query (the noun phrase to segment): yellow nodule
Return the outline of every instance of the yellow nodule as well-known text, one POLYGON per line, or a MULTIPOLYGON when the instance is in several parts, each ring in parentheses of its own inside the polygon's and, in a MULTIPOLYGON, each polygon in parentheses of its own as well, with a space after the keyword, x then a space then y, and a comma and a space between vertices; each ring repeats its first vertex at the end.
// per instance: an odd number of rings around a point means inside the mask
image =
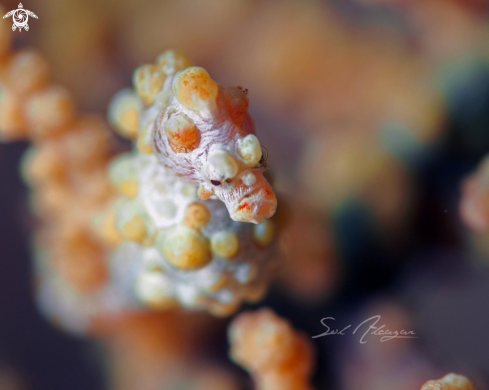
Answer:
POLYGON ((103 241, 109 245, 113 246, 117 245, 120 241, 120 236, 116 228, 116 215, 112 212, 108 212, 103 218, 99 227, 99 233, 103 241))
POLYGON ((139 111, 135 108, 131 108, 119 114, 120 116, 117 121, 118 128, 121 135, 127 138, 132 140, 137 137, 139 122, 139 111))
POLYGON ((261 223, 253 226, 253 235, 256 242, 261 246, 268 246, 272 241, 275 236, 275 227, 272 221, 266 219, 261 223))
POLYGON ((210 251, 208 238, 206 238, 196 230, 185 228, 179 228, 179 229, 171 233, 166 236, 163 245, 163 254, 171 264, 180 269, 185 270, 192 270, 201 268, 208 264, 212 259, 210 251))
POLYGON ((206 206, 202 203, 198 202, 194 202, 187 207, 185 215, 184 220, 185 225, 191 228, 199 230, 203 227, 210 221, 211 215, 209 211, 206 206))
POLYGON ((204 111, 211 111, 215 106, 218 93, 218 86, 216 82, 211 79, 207 71, 200 67, 193 66, 185 69, 176 74, 172 83, 172 88, 175 96, 182 105, 195 112, 200 114, 204 111))
POLYGON ((132 199, 136 197, 138 189, 138 182, 135 177, 130 177, 115 183, 115 187, 116 189, 120 194, 132 199))
POLYGON ((158 69, 157 65, 147 64, 136 69, 133 75, 133 84, 135 89, 146 107, 147 106, 152 105, 155 100, 156 95, 160 92, 166 79, 166 75, 158 69))
POLYGON ((233 301, 229 303, 216 303, 209 306, 209 312, 213 315, 217 317, 227 317, 231 315, 237 311, 240 305, 239 301, 233 301))
POLYGON ((124 239, 137 242, 139 243, 143 243, 147 236, 147 232, 146 225, 143 218, 139 215, 135 215, 119 229, 120 234, 124 239))
POLYGON ((146 154, 153 154, 153 151, 150 140, 149 135, 147 132, 142 132, 138 137, 137 142, 136 144, 139 151, 146 154))
POLYGON ((239 249, 239 240, 236 234, 232 232, 222 231, 215 234, 211 237, 211 246, 212 250, 217 256, 222 257, 226 259, 230 259, 236 255, 239 249))
POLYGON ((171 49, 162 53, 157 59, 157 65, 160 70, 167 75, 172 75, 179 71, 193 65, 191 61, 185 54, 175 50, 171 49))

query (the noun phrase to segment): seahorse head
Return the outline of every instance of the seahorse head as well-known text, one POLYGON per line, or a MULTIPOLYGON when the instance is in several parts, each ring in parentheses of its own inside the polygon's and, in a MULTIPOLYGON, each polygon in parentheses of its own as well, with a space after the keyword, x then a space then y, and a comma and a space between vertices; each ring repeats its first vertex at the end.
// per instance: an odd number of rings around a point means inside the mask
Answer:
POLYGON ((275 214, 277 202, 274 192, 263 174, 267 170, 266 153, 255 134, 254 125, 248 110, 248 101, 247 90, 241 87, 224 87, 217 84, 202 67, 189 67, 175 74, 171 83, 174 98, 157 119, 153 135, 153 146, 159 158, 164 164, 173 168, 177 174, 186 176, 199 184, 199 196, 204 199, 215 196, 224 202, 232 219, 237 221, 259 223, 275 214))

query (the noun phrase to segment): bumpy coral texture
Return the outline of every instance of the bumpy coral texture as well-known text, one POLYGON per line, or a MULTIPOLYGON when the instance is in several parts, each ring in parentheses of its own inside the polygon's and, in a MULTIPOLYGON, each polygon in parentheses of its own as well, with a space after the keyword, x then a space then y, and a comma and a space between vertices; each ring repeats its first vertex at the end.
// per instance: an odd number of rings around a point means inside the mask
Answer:
POLYGON ((155 64, 145 65, 136 70, 134 76, 135 91, 125 89, 115 97, 109 109, 109 117, 120 133, 135 140, 135 151, 116 157, 109 166, 110 177, 120 195, 99 221, 101 235, 115 247, 111 260, 114 269, 123 264, 133 271, 118 274, 119 285, 131 286, 130 291, 147 306, 158 308, 172 307, 176 304, 191 308, 205 308, 216 315, 227 315, 235 311, 242 301, 255 301, 262 297, 275 266, 274 224, 268 218, 275 212, 276 198, 263 173, 266 168, 266 162, 247 110, 248 102, 244 88, 226 88, 217 85, 203 68, 191 66, 186 56, 174 51, 168 51, 159 56, 155 64))
POLYGON ((260 223, 274 214, 276 207, 276 198, 270 185, 264 177, 263 172, 267 169, 266 154, 255 135, 253 122, 248 112, 248 103, 247 90, 240 87, 225 88, 214 82, 202 67, 189 67, 174 76, 163 91, 164 99, 170 102, 166 109, 160 112, 156 121, 156 126, 151 137, 159 160, 180 175, 188 177, 200 185, 199 196, 204 200, 214 195, 224 202, 233 220, 244 222, 260 223))
POLYGON ((234 320, 229 329, 229 338, 231 346, 230 354, 232 359, 249 371, 255 381, 256 389, 261 390, 312 390, 309 380, 313 366, 313 353, 310 339, 304 335, 295 331, 289 323, 275 314, 269 309, 262 309, 255 312, 249 312, 242 314, 234 320))
POLYGON ((0 138, 6 140, 29 139, 32 144, 23 158, 22 173, 26 182, 31 188, 30 199, 33 210, 39 221, 39 227, 35 234, 35 251, 36 295, 41 308, 58 323, 75 330, 85 327, 78 320, 100 312, 108 307, 119 308, 123 305, 116 297, 104 294, 111 280, 107 262, 107 250, 94 234, 91 222, 91 216, 103 210, 107 202, 112 196, 111 185, 106 174, 107 164, 112 156, 110 133, 102 118, 77 112, 73 99, 67 90, 60 86, 50 83, 48 63, 36 52, 31 50, 9 51, 10 34, 0 26, 0 138))
POLYGON ((268 219, 275 211, 276 198, 263 174, 266 167, 266 155, 255 135, 247 109, 248 103, 245 89, 219 87, 202 68, 193 67, 185 56, 175 51, 164 52, 154 64, 141 66, 134 74, 134 89, 123 90, 115 96, 109 111, 109 118, 121 135, 134 141, 134 151, 115 156, 115 142, 101 117, 78 113, 71 96, 63 87, 49 84, 49 66, 38 53, 28 50, 10 52, 8 31, 0 31, 0 137, 5 140, 28 139, 33 143, 23 160, 22 169, 25 180, 32 187, 31 204, 40 223, 35 235, 36 297, 43 312, 65 329, 77 332, 87 332, 103 317, 141 309, 167 309, 181 306, 206 310, 219 316, 232 314, 243 301, 255 301, 263 297, 277 263, 274 223, 268 219), (208 177, 212 173, 212 180, 221 180, 221 189, 214 191, 208 177))
POLYGON ((442 378, 437 380, 431 380, 427 382, 422 386, 421 390, 476 390, 472 382, 464 376, 452 373, 446 375, 442 378))

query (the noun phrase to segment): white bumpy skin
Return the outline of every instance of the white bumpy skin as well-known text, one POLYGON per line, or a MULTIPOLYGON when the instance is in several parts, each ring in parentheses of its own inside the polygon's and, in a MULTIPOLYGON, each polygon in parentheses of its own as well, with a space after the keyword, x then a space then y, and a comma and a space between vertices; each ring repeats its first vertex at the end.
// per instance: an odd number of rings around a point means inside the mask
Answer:
POLYGON ((258 224, 275 214, 277 203, 276 196, 263 174, 267 170, 266 153, 255 134, 253 122, 248 112, 248 103, 247 90, 240 87, 223 87, 214 82, 203 68, 192 66, 179 72, 163 86, 171 103, 158 115, 152 134, 152 145, 160 162, 174 170, 178 174, 186 177, 199 185, 199 197, 204 200, 215 196, 224 202, 232 219, 239 222, 250 222, 258 224))
POLYGON ((252 120, 248 113, 247 91, 240 87, 225 88, 215 84, 204 69, 192 66, 183 54, 170 50, 158 57, 156 63, 143 65, 133 75, 134 90, 125 90, 116 95, 109 108, 109 117, 120 135, 133 140, 134 151, 115 157, 110 164, 109 177, 117 194, 103 213, 94 219, 95 230, 110 250, 110 288, 106 295, 116 294, 129 309, 143 307, 161 310, 182 306, 192 310, 205 310, 216 316, 227 316, 235 312, 243 302, 255 302, 262 298, 280 262, 275 224, 271 218, 276 208, 276 197, 263 175, 266 168, 266 153, 255 136, 252 120))

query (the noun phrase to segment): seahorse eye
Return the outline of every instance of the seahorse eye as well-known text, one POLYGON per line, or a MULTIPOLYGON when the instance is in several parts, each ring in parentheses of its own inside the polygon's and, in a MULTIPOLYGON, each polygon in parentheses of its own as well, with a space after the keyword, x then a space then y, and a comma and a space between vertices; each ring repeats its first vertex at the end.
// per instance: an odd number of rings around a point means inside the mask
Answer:
POLYGON ((221 185, 221 182, 217 180, 210 180, 210 181, 214 186, 218 186, 221 185))
POLYGON ((267 166, 268 152, 266 148, 262 147, 261 146, 262 153, 261 157, 255 168, 266 168, 267 166))

